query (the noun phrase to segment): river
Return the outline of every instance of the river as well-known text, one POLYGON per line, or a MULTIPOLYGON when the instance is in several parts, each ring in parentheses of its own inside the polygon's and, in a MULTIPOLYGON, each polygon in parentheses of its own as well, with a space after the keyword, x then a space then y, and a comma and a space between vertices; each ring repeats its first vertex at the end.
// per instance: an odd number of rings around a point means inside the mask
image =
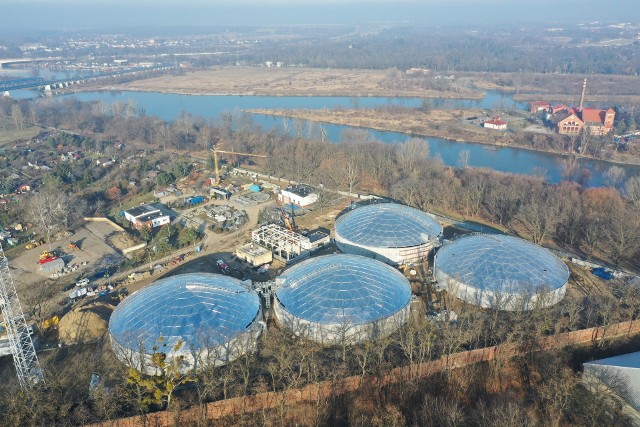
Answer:
MULTIPOLYGON (((183 95, 152 92, 118 92, 83 92, 59 96, 58 99, 72 96, 83 101, 93 101, 100 100, 106 103, 134 101, 137 108, 149 115, 155 115, 167 121, 175 120, 183 112, 207 118, 218 118, 222 112, 239 112, 246 109, 329 109, 338 107, 351 108, 357 107, 364 108, 387 105, 414 107, 422 105, 422 98, 354 97, 298 97, 183 95)), ((498 147, 474 143, 454 142, 438 138, 423 138, 429 143, 431 156, 440 156, 446 165, 456 166, 461 151, 468 150, 470 154, 468 165, 509 173, 537 175, 544 171, 546 180, 552 184, 562 180, 563 156, 511 147, 498 147)), ((435 99, 429 100, 434 108, 511 108, 522 109, 526 105, 514 101, 510 95, 495 91, 488 91, 483 100, 459 100, 435 99)), ((609 162, 589 159, 578 159, 581 167, 590 170, 591 176, 586 185, 592 187, 604 185, 605 181, 603 174, 613 165, 609 162)), ((281 117, 253 115, 253 121, 266 130, 277 128, 284 130, 286 120, 281 117)), ((397 143, 406 141, 409 137, 403 133, 368 130, 373 137, 386 143, 397 143)), ((340 140, 342 132, 351 127, 341 125, 321 124, 329 140, 336 142, 340 140)), ((620 165, 625 169, 627 177, 640 175, 640 166, 620 165)), ((15 91, 15 97, 33 97, 33 91, 15 91)), ((290 130, 293 121, 289 120, 290 130)))

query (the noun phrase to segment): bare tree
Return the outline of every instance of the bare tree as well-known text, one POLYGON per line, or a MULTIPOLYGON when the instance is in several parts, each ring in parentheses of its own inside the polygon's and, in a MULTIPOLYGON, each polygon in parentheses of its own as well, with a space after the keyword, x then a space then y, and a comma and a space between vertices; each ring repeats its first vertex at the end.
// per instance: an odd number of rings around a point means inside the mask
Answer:
POLYGON ((426 140, 418 138, 411 138, 405 143, 399 145, 396 151, 396 158, 401 172, 407 175, 411 175, 417 172, 417 168, 421 161, 426 160, 429 156, 429 145, 426 140))
POLYGON ((606 181, 609 185, 613 187, 617 187, 621 184, 624 179, 626 174, 624 169, 618 166, 611 166, 603 175, 606 181))
POLYGON ((470 158, 470 151, 466 149, 461 151, 460 150, 458 157, 458 167, 461 169, 465 169, 468 167, 470 158))
POLYGON ((21 106, 18 104, 14 104, 11 108, 11 115, 15 126, 17 131, 22 131, 24 128, 25 121, 21 106))
POLYGON ((563 204, 562 200, 553 189, 547 188, 540 184, 536 189, 531 192, 529 197, 521 207, 518 212, 517 217, 531 235, 533 241, 538 244, 542 242, 545 238, 554 233, 562 218, 563 210, 563 204))
POLYGON ((65 193, 55 189, 50 188, 33 194, 28 202, 26 215, 28 219, 33 222, 37 230, 45 235, 51 251, 51 235, 67 226, 72 215, 73 205, 69 196, 65 193))
POLYGON ((625 186, 625 194, 627 198, 631 201, 636 208, 640 207, 640 176, 635 176, 628 179, 625 186))

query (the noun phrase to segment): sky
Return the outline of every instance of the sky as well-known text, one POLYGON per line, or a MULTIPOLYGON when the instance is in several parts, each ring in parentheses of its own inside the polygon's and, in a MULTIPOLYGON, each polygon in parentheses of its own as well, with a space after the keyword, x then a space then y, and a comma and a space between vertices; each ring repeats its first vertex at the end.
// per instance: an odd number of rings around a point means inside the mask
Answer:
POLYGON ((640 23, 640 0, 587 0, 573 1, 551 0, 320 0, 119 0, 0 0, 3 29, 100 28, 154 26, 284 25, 301 24, 352 24, 376 22, 407 22, 414 25, 466 25, 475 23, 481 25, 551 21, 562 22, 566 20, 571 22, 596 20, 640 23))

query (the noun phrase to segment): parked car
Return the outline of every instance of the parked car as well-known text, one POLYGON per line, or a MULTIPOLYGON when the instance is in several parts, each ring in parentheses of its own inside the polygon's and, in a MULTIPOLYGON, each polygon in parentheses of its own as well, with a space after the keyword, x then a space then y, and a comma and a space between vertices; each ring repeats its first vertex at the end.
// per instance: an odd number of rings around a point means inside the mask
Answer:
POLYGON ((223 274, 228 274, 229 272, 229 266, 222 260, 217 260, 217 265, 223 274))
POLYGON ((84 278, 76 282, 75 286, 78 287, 84 287, 89 285, 90 281, 88 278, 84 278))

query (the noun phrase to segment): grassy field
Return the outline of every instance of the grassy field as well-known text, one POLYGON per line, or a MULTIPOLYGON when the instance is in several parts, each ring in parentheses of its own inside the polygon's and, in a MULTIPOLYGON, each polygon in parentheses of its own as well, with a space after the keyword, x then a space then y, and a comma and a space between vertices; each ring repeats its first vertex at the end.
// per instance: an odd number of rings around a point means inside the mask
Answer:
POLYGON ((356 97, 369 96, 412 97, 466 99, 479 99, 483 96, 481 92, 454 86, 446 90, 433 90, 425 86, 425 81, 429 78, 408 78, 402 71, 292 68, 238 67, 218 67, 209 69, 193 71, 177 76, 168 75, 100 88, 104 89, 122 89, 138 91, 152 91, 201 95, 250 95, 273 96, 341 96, 356 97))
POLYGON ((346 125, 355 127, 368 128, 383 131, 399 132, 419 136, 439 137, 451 140, 468 141, 498 145, 505 145, 508 141, 504 140, 506 133, 463 124, 465 117, 474 116, 488 116, 484 110, 472 109, 434 110, 427 113, 417 110, 395 111, 383 111, 376 109, 342 110, 279 110, 253 109, 247 111, 251 113, 287 117, 318 122, 346 125))
POLYGON ((36 126, 26 126, 24 130, 18 131, 15 126, 12 120, 8 118, 0 116, 0 147, 12 143, 16 141, 30 139, 36 136, 40 132, 40 128, 36 126))

